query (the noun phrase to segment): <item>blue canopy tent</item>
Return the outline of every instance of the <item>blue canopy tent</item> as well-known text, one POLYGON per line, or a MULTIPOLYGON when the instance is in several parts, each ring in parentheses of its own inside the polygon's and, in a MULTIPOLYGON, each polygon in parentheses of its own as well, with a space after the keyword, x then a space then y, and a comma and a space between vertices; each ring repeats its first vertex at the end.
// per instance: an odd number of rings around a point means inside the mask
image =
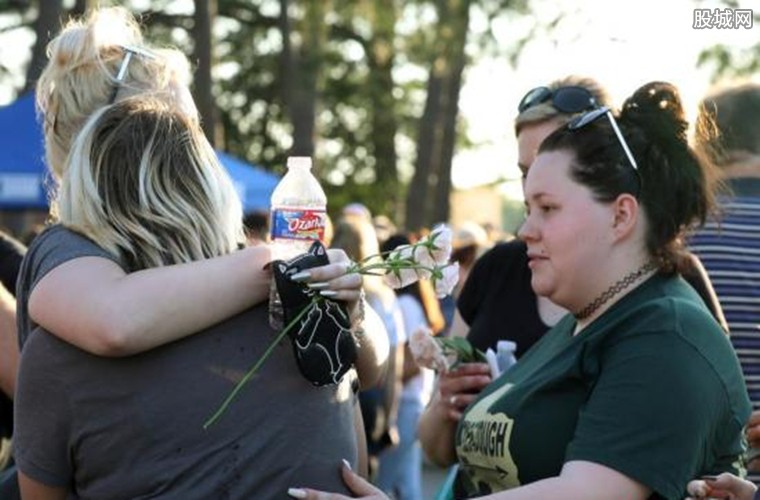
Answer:
POLYGON ((27 94, 6 107, 0 108, 0 209, 47 209, 48 205, 45 188, 49 175, 44 163, 44 150, 42 130, 36 119, 33 94, 27 94))
POLYGON ((264 170, 259 167, 250 165, 234 157, 217 150, 217 155, 221 164, 226 168, 232 179, 242 203, 245 212, 256 210, 269 210, 271 194, 281 179, 276 175, 264 170))
MULTIPOLYGON (((44 162, 44 149, 42 128, 35 115, 34 97, 31 93, 20 97, 10 105, 0 108, 0 210, 27 209, 47 210, 48 206, 46 186, 50 185, 52 180, 44 162)), ((246 212, 259 209, 268 209, 272 192, 279 181, 279 177, 256 166, 250 165, 225 153, 217 152, 220 161, 229 172, 246 212)))

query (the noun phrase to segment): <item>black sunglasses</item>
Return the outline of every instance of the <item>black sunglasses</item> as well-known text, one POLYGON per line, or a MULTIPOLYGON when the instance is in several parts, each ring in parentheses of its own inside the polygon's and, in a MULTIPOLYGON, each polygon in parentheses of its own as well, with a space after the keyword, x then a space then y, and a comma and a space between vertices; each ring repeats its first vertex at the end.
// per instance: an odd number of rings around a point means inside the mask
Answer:
POLYGON ((518 105, 518 112, 521 113, 537 105, 545 102, 551 99, 551 103, 553 107, 562 113, 574 114, 596 107, 596 102, 593 96, 589 90, 583 87, 577 86, 568 86, 560 87, 555 90, 544 86, 537 87, 527 92, 518 105))
POLYGON ((602 116, 607 117, 622 148, 630 164, 636 173, 638 180, 640 190, 641 184, 641 179, 637 163, 626 140, 625 139, 618 125, 616 120, 608 107, 604 106, 590 111, 582 115, 576 117, 569 122, 567 126, 569 130, 577 130, 593 122, 602 116))

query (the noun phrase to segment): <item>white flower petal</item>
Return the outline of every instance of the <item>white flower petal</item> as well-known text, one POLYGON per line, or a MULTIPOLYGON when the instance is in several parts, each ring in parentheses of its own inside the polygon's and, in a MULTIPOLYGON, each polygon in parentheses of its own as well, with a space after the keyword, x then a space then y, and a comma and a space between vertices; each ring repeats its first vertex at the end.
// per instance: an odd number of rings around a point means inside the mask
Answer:
POLYGON ((401 245, 392 250, 387 259, 389 261, 414 260, 414 249, 412 245, 401 245))
POLYGON ((395 289, 403 288, 419 280, 419 277, 415 269, 407 268, 401 268, 403 269, 389 270, 388 272, 384 277, 384 281, 391 287, 395 289))
POLYGON ((432 271, 437 265, 437 264, 428 248, 424 246, 417 246, 414 250, 414 260, 419 267, 417 267, 417 272, 420 278, 430 279, 432 275, 432 271))
POLYGON ((442 273, 442 277, 434 280, 435 289, 438 297, 442 298, 450 294, 456 285, 459 279, 459 264, 456 262, 439 269, 442 273))
POLYGON ((444 265, 448 263, 451 257, 452 247, 452 240, 453 238, 451 229, 446 225, 442 224, 435 227, 428 238, 431 240, 435 248, 432 251, 432 257, 435 261, 437 265, 444 265))
POLYGON ((448 361, 442 350, 440 345, 432 335, 432 333, 428 328, 422 327, 414 331, 409 340, 409 348, 417 364, 421 366, 439 371, 447 371, 449 367, 448 361))

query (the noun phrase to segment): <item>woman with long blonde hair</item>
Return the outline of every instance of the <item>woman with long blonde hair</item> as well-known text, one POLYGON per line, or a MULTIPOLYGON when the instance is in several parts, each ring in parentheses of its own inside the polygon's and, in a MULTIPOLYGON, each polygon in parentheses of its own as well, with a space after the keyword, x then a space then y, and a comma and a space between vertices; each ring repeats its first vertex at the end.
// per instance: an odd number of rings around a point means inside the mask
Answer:
MULTIPOLYGON (((19 283, 19 336, 22 348, 15 450, 23 493, 36 498, 60 498, 67 494, 111 498, 184 491, 202 482, 208 497, 281 497, 281 479, 306 473, 324 477, 322 468, 343 458, 357 462, 351 389, 354 372, 336 385, 316 390, 298 373, 291 350, 284 345, 261 367, 256 384, 217 425, 204 432, 201 425, 275 337, 266 321, 266 307, 257 307, 269 294, 268 247, 244 247, 241 206, 230 180, 201 131, 196 110, 187 87, 189 64, 178 50, 146 47, 134 18, 123 8, 95 10, 82 20, 69 23, 49 45, 50 60, 37 86, 37 102, 44 119, 46 155, 58 185, 51 201, 55 223, 36 238, 24 262, 19 283), (298 445, 322 448, 327 438, 334 453, 283 463, 272 450, 293 438, 298 445), (335 420, 319 438, 302 426, 293 407, 335 420)), ((334 299, 346 301, 355 324, 360 324, 360 275, 346 275, 345 253, 331 252, 333 264, 311 269, 311 280, 326 283, 334 299)), ((368 315, 355 370, 362 382, 370 385, 381 371, 385 353, 375 317, 368 315)))

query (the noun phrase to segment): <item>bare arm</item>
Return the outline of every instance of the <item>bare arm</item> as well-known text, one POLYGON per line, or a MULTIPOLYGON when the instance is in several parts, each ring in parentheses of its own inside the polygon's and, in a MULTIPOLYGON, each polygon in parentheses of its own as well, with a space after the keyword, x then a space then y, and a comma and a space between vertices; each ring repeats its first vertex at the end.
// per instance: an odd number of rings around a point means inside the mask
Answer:
POLYGON ((396 445, 399 440, 397 424, 398 420, 398 411, 403 385, 404 348, 404 343, 390 347, 390 353, 388 362, 386 375, 384 378, 383 404, 386 414, 387 422, 386 426, 390 433, 394 433, 390 437, 391 442, 396 445))
POLYGON ((595 463, 583 461, 573 461, 565 463, 559 476, 542 480, 520 487, 500 492, 484 497, 478 497, 484 500, 508 500, 512 499, 529 500, 542 500, 548 498, 561 498, 565 500, 601 500, 613 498, 623 498, 629 500, 645 500, 650 496, 651 490, 646 486, 611 468, 595 463))
POLYGON ((389 354, 389 339, 382 320, 369 305, 364 304, 365 318, 363 322, 363 333, 359 341, 358 357, 355 364, 362 387, 371 387, 377 384, 386 371, 389 354))
POLYGON ((270 272, 262 267, 271 259, 268 247, 258 246, 244 249, 225 256, 191 263, 149 269, 127 274, 113 262, 100 257, 84 257, 71 260, 55 268, 42 278, 32 291, 29 302, 29 314, 34 321, 59 337, 91 353, 107 356, 124 356, 147 350, 202 330, 268 298, 270 272))
POLYGON ((368 454, 364 423, 360 405, 357 399, 354 405, 354 429, 356 434, 358 451, 357 470, 362 477, 367 478, 368 476, 368 454))
MULTIPOLYGON (((401 394, 403 390, 403 370, 405 358, 405 349, 403 340, 395 345, 390 345, 390 352, 387 366, 387 370, 384 379, 383 394, 384 398, 383 405, 387 420, 386 425, 389 435, 390 442, 395 446, 399 443, 399 439, 397 423, 401 394)), ((402 313, 399 307, 394 307, 392 316, 396 335, 396 340, 408 338, 409 333, 406 329, 402 313)))
POLYGON ((47 486, 32 479, 31 479, 20 471, 18 473, 18 478, 21 496, 24 500, 65 500, 67 497, 67 492, 66 488, 52 487, 47 486))
POLYGON ((15 299, 7 289, 0 283, 0 388, 8 397, 13 398, 15 389, 16 375, 18 364, 18 341, 16 325, 16 303, 15 299))
MULTIPOLYGON (((645 500, 652 493, 649 488, 614 470, 595 463, 579 461, 565 463, 560 476, 539 481, 520 487, 495 493, 478 499, 487 500, 543 500, 549 498, 560 498, 564 500, 604 500, 608 499, 645 500)), ((359 477, 344 466, 342 472, 344 483, 360 498, 367 500, 384 500, 388 498, 381 491, 359 477)), ((305 488, 289 489, 290 497, 312 500, 345 500, 350 497, 338 494, 322 492, 305 488)), ((738 497, 742 500, 752 497, 738 497)))
POLYGON ((421 416, 418 425, 418 435, 425 455, 435 464, 441 467, 446 467, 456 463, 456 456, 454 442, 457 421, 449 418, 447 404, 443 399, 439 391, 437 391, 430 403, 421 416))
POLYGON ((430 403, 421 416, 418 426, 418 434, 423 449, 429 459, 439 466, 449 466, 456 461, 454 442, 456 426, 462 415, 464 408, 472 402, 480 391, 491 381, 490 368, 486 363, 466 363, 460 365, 456 370, 446 373, 441 373, 438 382, 438 387, 430 403))

